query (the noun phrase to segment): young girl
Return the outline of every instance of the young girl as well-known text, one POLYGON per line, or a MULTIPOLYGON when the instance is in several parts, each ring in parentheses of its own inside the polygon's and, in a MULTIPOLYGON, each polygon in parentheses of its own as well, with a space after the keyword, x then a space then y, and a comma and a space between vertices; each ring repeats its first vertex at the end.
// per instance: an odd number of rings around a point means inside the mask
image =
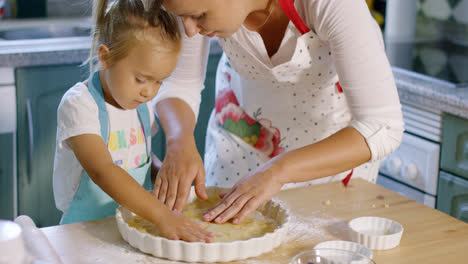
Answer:
POLYGON ((155 171, 156 157, 151 155, 151 132, 155 133, 157 129, 150 101, 157 93, 162 82, 174 70, 181 47, 181 42, 176 20, 160 8, 158 1, 131 0, 118 0, 108 4, 108 0, 97 0, 94 5, 94 22, 93 45, 90 56, 92 73, 94 66, 92 61, 96 50, 100 68, 91 75, 88 81, 78 83, 66 92, 58 108, 58 120, 57 143, 54 170, 54 192, 57 208, 64 212, 61 224, 98 219, 114 215, 119 204, 154 223, 164 237, 189 241, 211 241, 213 235, 180 214, 171 211, 148 191, 151 187, 150 168, 155 171))

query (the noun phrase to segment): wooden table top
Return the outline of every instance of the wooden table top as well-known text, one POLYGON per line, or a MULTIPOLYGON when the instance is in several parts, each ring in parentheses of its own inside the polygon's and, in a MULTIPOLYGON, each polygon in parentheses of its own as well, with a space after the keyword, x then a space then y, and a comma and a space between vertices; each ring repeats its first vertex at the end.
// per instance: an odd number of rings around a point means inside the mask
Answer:
MULTIPOLYGON (((291 257, 302 250, 313 248, 317 243, 330 240, 348 240, 347 222, 354 218, 364 216, 377 216, 389 218, 402 224, 405 229, 399 247, 387 250, 373 250, 373 258, 376 263, 396 263, 400 264, 431 263, 461 263, 468 260, 468 224, 382 187, 359 179, 353 179, 347 189, 340 182, 336 182, 282 191, 276 197, 290 209, 292 218, 287 240, 277 248, 256 258, 231 263, 288 263, 291 257)), ((147 255, 133 248, 121 238, 114 217, 104 219, 80 223, 42 228, 52 245, 65 263, 177 263, 147 255)))

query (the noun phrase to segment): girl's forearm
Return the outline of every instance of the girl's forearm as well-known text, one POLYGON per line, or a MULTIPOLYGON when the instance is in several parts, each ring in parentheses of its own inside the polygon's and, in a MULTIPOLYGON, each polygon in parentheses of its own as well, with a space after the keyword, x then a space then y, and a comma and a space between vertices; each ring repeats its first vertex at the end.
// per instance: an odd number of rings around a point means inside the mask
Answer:
POLYGON ((98 175, 89 175, 94 182, 104 191, 118 203, 136 214, 156 224, 164 218, 169 211, 159 200, 146 190, 124 170, 118 166, 113 164, 111 164, 102 169, 99 173, 106 174, 106 176, 97 174, 98 175), (108 176, 112 174, 112 178, 108 176))
POLYGON ((370 150, 364 138, 358 131, 350 127, 348 127, 341 130, 329 137, 321 141, 280 155, 269 161, 271 165, 270 169, 272 173, 273 177, 277 177, 280 182, 284 184, 294 182, 300 182, 307 181, 332 175, 354 168, 370 160, 371 156, 370 150))

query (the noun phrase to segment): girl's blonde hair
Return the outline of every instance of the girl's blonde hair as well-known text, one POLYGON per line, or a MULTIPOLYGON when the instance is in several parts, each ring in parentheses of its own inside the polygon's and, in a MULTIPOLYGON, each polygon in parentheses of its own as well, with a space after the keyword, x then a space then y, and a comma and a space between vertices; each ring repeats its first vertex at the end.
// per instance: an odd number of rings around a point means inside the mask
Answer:
POLYGON ((162 52, 178 52, 181 47, 181 38, 176 18, 161 8, 162 4, 162 0, 113 0, 109 5, 109 0, 94 0, 93 9, 93 18, 94 24, 92 30, 92 44, 89 59, 90 72, 93 73, 96 67, 97 61, 95 58, 97 52, 97 48, 101 45, 106 45, 110 51, 110 62, 114 63, 128 55, 129 51, 140 41, 146 41, 153 45, 162 52))

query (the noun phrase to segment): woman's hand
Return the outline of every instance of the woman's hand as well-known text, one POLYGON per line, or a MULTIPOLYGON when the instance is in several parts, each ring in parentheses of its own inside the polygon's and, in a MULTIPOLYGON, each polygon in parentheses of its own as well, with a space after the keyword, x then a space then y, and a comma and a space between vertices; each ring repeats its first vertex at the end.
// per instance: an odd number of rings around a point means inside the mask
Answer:
POLYGON ((266 163, 255 172, 237 182, 229 192, 223 196, 221 201, 213 208, 204 214, 203 220, 209 222, 213 221, 218 224, 226 222, 231 219, 233 224, 238 224, 261 205, 278 193, 283 185, 279 180, 279 171, 274 169, 278 166, 275 166, 273 160, 270 160, 270 162, 266 163))
POLYGON ((175 140, 168 139, 166 155, 156 178, 154 189, 154 195, 170 209, 179 212, 183 210, 188 198, 192 182, 194 182, 196 194, 202 199, 208 199, 205 187, 205 172, 202 160, 197 150, 193 136, 189 136, 175 140))
POLYGON ((157 156, 153 153, 151 153, 152 157, 151 172, 151 181, 154 186, 155 180, 156 182, 156 177, 160 169, 161 169, 162 163, 157 156))
POLYGON ((213 242, 214 234, 202 228, 203 223, 196 223, 189 220, 188 218, 181 214, 176 212, 168 211, 168 214, 161 217, 156 226, 163 237, 174 240, 182 240, 190 242, 213 242))

